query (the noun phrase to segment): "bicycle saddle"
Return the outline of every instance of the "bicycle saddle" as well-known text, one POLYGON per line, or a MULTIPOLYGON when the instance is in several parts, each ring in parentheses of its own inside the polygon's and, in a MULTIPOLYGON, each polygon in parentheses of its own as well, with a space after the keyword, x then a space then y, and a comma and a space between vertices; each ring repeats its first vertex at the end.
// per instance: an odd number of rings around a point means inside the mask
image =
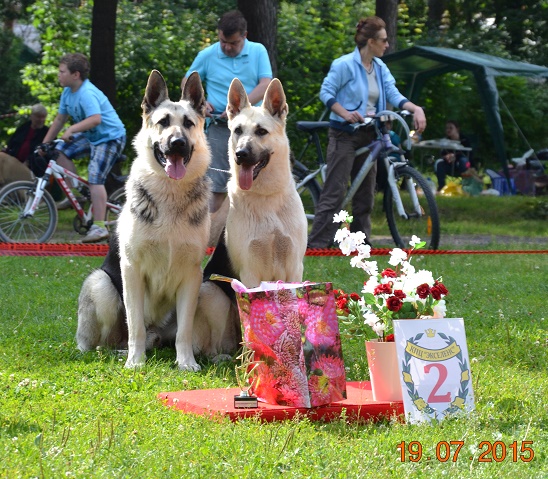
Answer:
POLYGON ((296 121, 296 125, 299 130, 306 132, 313 132, 319 130, 324 129, 329 127, 329 121, 296 121))

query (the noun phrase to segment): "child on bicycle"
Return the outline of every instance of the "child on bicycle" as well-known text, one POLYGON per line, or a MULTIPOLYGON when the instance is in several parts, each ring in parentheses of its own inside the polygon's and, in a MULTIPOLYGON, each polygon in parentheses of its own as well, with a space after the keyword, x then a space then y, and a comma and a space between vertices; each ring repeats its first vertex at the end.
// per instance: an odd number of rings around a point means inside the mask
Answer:
POLYGON ((58 164, 75 173, 76 169, 72 159, 89 156, 88 176, 94 223, 82 241, 86 243, 95 242, 108 238, 109 234, 104 222, 106 211, 107 194, 104 184, 109 172, 122 153, 126 142, 126 132, 123 124, 108 99, 88 78, 90 67, 87 57, 80 53, 72 53, 62 57, 59 64, 58 77, 60 85, 64 87, 61 97, 58 113, 44 139, 45 143, 54 140, 70 117, 73 123, 63 132, 61 139, 65 141, 56 147, 59 151, 58 164))
MULTIPOLYGON (((364 117, 386 109, 387 101, 399 108, 408 110, 413 113, 416 131, 422 132, 427 124, 423 110, 403 96, 395 87, 395 79, 384 62, 380 59, 389 45, 384 21, 378 17, 373 16, 360 20, 356 28, 355 40, 356 46, 354 51, 335 60, 321 86, 320 99, 331 110, 328 147, 326 159, 327 165, 326 179, 321 193, 308 243, 309 247, 324 248, 332 245, 339 224, 333 222, 333 215, 338 212, 348 188, 348 181, 357 174, 365 158, 354 159, 356 149, 369 144, 375 137, 374 128, 361 128, 354 132, 350 124, 364 121, 364 117)), ((370 215, 373 209, 377 168, 376 162, 354 196, 352 202, 352 231, 363 231, 370 243, 371 227, 370 215)))

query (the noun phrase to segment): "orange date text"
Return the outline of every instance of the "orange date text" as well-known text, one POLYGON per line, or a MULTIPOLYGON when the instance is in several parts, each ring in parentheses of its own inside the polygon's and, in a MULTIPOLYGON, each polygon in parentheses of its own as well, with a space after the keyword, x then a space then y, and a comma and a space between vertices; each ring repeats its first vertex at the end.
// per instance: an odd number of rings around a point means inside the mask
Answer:
POLYGON ((418 462, 422 460, 430 461, 435 460, 439 462, 456 462, 461 454, 461 459, 480 462, 502 462, 506 460, 514 462, 530 462, 534 459, 533 441, 514 441, 508 444, 501 441, 482 441, 477 445, 478 455, 465 456, 463 448, 465 445, 465 441, 441 441, 436 444, 433 453, 427 454, 420 441, 403 441, 398 444, 396 448, 399 452, 401 462, 418 462))

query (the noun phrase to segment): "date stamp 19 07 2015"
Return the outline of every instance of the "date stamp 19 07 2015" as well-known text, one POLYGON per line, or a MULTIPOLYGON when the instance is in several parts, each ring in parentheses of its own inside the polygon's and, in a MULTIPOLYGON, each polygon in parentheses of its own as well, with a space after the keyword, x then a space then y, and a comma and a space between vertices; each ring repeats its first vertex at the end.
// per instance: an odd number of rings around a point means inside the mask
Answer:
MULTIPOLYGON (((482 441, 476 446, 478 454, 473 454, 465 458, 471 461, 484 462, 502 462, 506 460, 528 462, 532 461, 534 457, 533 441, 514 441, 508 444, 501 441, 482 441)), ((422 460, 430 461, 435 460, 441 462, 456 462, 462 449, 465 445, 465 441, 441 441, 436 444, 434 454, 426 456, 423 452, 423 447, 420 441, 402 441, 396 446, 400 453, 400 458, 401 462, 418 462, 422 460)))

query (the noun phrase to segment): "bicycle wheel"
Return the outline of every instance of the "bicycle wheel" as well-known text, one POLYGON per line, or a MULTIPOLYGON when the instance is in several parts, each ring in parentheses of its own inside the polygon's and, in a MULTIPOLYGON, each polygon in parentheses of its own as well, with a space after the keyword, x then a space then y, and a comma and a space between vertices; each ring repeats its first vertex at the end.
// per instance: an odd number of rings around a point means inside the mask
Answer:
POLYGON ((320 186, 315 178, 310 179, 301 185, 300 183, 303 181, 310 172, 305 166, 298 162, 295 162, 293 169, 293 176, 297 186, 297 190, 301 198, 307 219, 312 224, 314 217, 315 208, 319 200, 321 190, 320 186))
POLYGON ((50 239, 57 227, 58 216, 55 202, 48 191, 44 191, 42 198, 34 214, 25 216, 24 212, 27 206, 33 202, 35 197, 35 183, 31 181, 19 181, 8 184, 0 190, 0 239, 5 242, 45 242, 50 239))
POLYGON ((425 242, 430 249, 438 249, 440 237, 440 226, 438 212, 434 194, 424 177, 416 170, 409 166, 403 166, 394 170, 400 198, 407 218, 400 216, 390 185, 385 187, 383 204, 390 231, 396 245, 401 248, 408 248, 411 237, 415 235, 425 242), (420 214, 416 209, 413 204, 415 197, 419 202, 420 214), (416 194, 410 194, 407 187, 411 187, 416 194))
POLYGON ((116 190, 109 196, 107 206, 105 220, 105 225, 109 231, 112 230, 120 213, 121 209, 125 203, 126 200, 125 187, 121 187, 116 190), (109 203, 116 206, 109 206, 108 202, 109 203))

